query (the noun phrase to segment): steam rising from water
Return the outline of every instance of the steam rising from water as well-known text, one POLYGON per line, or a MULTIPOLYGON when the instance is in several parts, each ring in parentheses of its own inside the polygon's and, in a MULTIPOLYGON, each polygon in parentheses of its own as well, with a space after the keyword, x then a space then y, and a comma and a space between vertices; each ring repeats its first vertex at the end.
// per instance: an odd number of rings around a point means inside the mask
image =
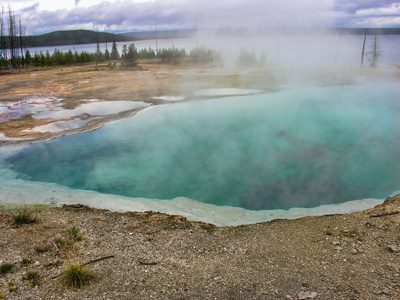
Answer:
POLYGON ((306 88, 288 88, 279 92, 181 103, 148 108, 132 118, 112 123, 97 131, 79 135, 63 137, 53 141, 29 146, 9 157, 7 161, 18 174, 21 179, 56 183, 78 189, 87 189, 112 194, 153 199, 171 199, 182 196, 206 203, 229 206, 236 206, 254 210, 275 209, 288 209, 294 207, 314 207, 324 204, 334 204, 357 199, 370 198, 384 198, 399 189, 400 177, 398 173, 400 152, 398 124, 399 105, 399 89, 394 86, 349 86, 306 88))

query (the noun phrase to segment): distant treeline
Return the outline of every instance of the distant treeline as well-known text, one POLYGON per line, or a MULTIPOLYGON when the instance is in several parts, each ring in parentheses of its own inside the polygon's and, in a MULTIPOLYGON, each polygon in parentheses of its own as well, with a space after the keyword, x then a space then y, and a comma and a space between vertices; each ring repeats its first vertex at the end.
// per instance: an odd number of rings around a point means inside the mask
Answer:
POLYGON ((46 52, 40 51, 36 51, 32 54, 28 49, 24 54, 24 61, 26 66, 42 67, 46 66, 69 65, 94 62, 109 62, 109 67, 116 67, 116 63, 119 61, 121 67, 132 67, 136 66, 139 59, 143 59, 147 60, 158 59, 162 62, 168 63, 176 59, 188 57, 194 62, 205 64, 215 64, 221 62, 221 56, 215 51, 202 47, 198 47, 192 50, 188 53, 183 49, 179 49, 175 47, 161 49, 157 52, 151 47, 143 49, 138 51, 133 43, 128 46, 123 44, 121 55, 119 53, 115 42, 113 42, 111 53, 106 49, 104 52, 100 51, 92 53, 89 53, 85 51, 78 53, 77 51, 73 52, 72 50, 65 52, 55 49, 52 54, 47 50, 46 52))
POLYGON ((57 31, 45 34, 33 36, 26 36, 26 47, 44 47, 53 46, 70 45, 85 44, 104 43, 108 42, 111 43, 115 40, 117 42, 121 42, 134 41, 138 39, 131 36, 127 36, 118 34, 114 34, 105 32, 98 32, 87 30, 69 30, 67 31, 57 31))

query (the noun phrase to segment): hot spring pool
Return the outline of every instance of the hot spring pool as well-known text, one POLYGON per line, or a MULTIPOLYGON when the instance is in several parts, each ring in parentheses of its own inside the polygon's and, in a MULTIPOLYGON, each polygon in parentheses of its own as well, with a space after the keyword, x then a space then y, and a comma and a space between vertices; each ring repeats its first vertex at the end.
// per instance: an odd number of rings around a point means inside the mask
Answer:
POLYGON ((203 100, 157 106, 145 109, 133 117, 111 123, 96 131, 77 135, 66 136, 47 142, 27 146, 21 149, 9 149, 2 159, 2 175, 26 183, 31 181, 56 184, 78 190, 93 190, 101 193, 148 199, 171 199, 182 197, 217 206, 238 207, 248 210, 267 210, 299 208, 309 208, 367 198, 383 199, 400 189, 400 89, 394 85, 307 87, 287 87, 277 92, 203 100))

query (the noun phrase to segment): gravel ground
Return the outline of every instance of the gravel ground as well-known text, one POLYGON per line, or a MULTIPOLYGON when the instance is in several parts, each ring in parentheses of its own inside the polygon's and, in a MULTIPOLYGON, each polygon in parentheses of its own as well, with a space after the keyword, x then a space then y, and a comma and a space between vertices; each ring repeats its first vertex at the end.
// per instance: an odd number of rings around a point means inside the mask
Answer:
POLYGON ((232 227, 219 227, 203 223, 187 221, 184 217, 151 212, 139 213, 135 212, 121 213, 95 209, 81 205, 71 205, 58 208, 53 208, 36 213, 36 223, 16 226, 7 212, 0 213, 0 264, 8 263, 13 265, 12 269, 0 275, 0 289, 4 299, 239 299, 400 299, 400 214, 384 215, 385 212, 397 212, 400 208, 400 195, 386 199, 384 204, 367 211, 344 215, 333 215, 317 217, 307 217, 295 220, 277 220, 265 223, 232 227), (67 266, 73 264, 85 264, 94 277, 80 288, 66 286, 62 275, 67 266), (75 226, 79 231, 79 241, 66 231, 75 226), (38 278, 34 280, 25 279, 29 273, 37 273, 38 278))

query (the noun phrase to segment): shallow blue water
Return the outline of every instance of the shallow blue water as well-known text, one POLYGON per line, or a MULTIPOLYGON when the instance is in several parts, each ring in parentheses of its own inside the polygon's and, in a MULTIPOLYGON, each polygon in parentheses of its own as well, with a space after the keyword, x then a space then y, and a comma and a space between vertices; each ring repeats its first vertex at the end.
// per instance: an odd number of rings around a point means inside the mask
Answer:
POLYGON ((9 157, 8 161, 22 179, 57 183, 74 188, 96 190, 102 193, 157 199, 171 199, 181 195, 198 201, 220 205, 239 206, 249 209, 270 209, 298 207, 310 207, 372 197, 384 198, 394 191, 400 189, 400 133, 399 129, 400 97, 399 89, 392 86, 341 86, 336 87, 290 88, 277 92, 241 97, 231 97, 158 106, 143 111, 131 118, 112 123, 94 132, 64 137, 48 142, 31 145, 9 157))

